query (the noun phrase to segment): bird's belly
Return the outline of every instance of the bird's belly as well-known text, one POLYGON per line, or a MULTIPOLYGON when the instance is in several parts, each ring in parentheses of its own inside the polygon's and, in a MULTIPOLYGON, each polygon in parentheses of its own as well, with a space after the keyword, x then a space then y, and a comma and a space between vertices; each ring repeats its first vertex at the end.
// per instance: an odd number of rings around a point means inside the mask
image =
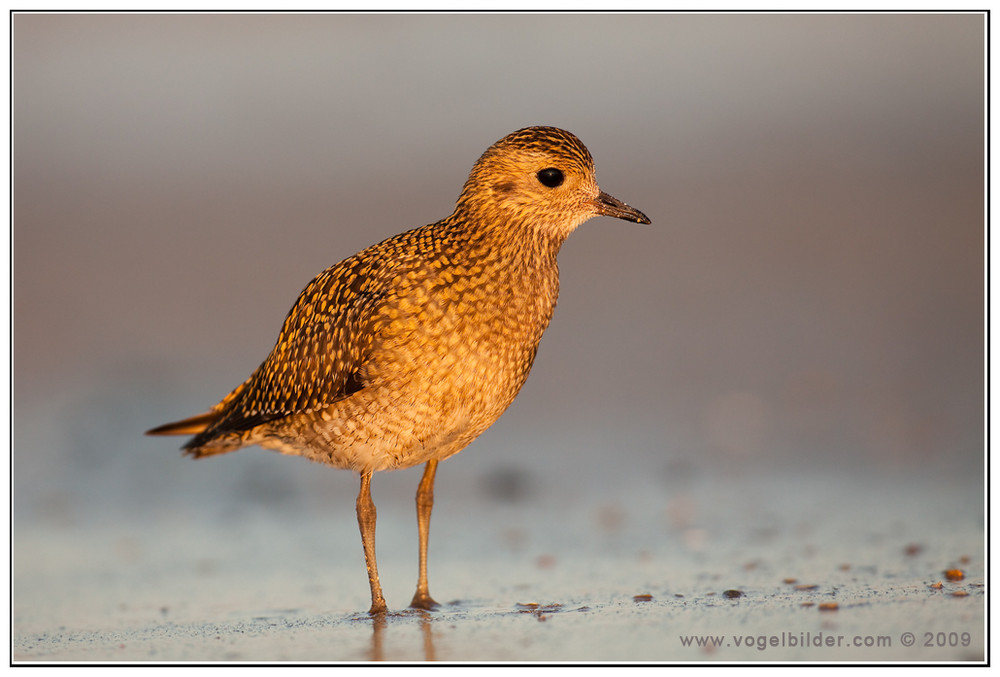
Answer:
POLYGON ((307 425, 278 430, 260 445, 285 453, 301 455, 338 467, 363 472, 406 468, 434 459, 442 460, 462 450, 491 425, 506 410, 527 378, 537 341, 499 341, 456 335, 428 340, 412 336, 410 341, 388 341, 374 352, 364 375, 365 388, 311 416, 307 425))

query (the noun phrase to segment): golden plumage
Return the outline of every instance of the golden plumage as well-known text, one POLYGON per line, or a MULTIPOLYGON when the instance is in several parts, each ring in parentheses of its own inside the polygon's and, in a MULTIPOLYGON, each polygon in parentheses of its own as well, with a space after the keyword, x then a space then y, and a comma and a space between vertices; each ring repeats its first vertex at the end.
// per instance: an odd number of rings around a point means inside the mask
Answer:
POLYGON ((556 256, 565 238, 582 222, 599 214, 649 224, 645 215, 599 190, 590 153, 574 135, 554 127, 532 127, 512 133, 491 146, 474 165, 453 213, 444 220, 394 236, 336 264, 316 277, 302 292, 286 318, 274 349, 254 373, 207 413, 153 429, 149 434, 194 434, 184 452, 199 457, 227 452, 252 444, 359 472, 363 478, 358 510, 372 590, 372 613, 385 612, 374 559, 374 508, 367 493, 372 472, 428 464, 417 498, 421 541, 421 571, 413 606, 434 607, 426 585, 426 535, 436 463, 466 447, 507 409, 525 381, 556 304, 559 283, 556 256))

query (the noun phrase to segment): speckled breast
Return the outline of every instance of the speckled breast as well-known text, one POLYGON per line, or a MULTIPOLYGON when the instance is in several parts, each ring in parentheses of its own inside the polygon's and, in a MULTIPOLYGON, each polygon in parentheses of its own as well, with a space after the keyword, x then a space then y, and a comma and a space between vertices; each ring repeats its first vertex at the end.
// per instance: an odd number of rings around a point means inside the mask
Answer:
POLYGON ((527 378, 540 339, 551 317, 555 302, 554 276, 536 268, 527 277, 515 266, 472 264, 443 258, 429 269, 401 273, 392 286, 397 292, 379 310, 371 356, 361 375, 374 405, 393 421, 382 421, 397 440, 409 439, 407 458, 399 463, 409 465, 454 454, 478 436, 506 410, 527 378))

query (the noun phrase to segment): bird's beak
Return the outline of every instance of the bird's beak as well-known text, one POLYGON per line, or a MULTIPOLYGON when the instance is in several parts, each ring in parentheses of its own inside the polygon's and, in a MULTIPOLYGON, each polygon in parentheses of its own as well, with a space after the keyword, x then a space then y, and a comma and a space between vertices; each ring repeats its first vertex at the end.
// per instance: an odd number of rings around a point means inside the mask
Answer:
POLYGON ((601 191, 596 199, 593 203, 597 214, 621 219, 631 221, 642 224, 651 224, 650 220, 645 214, 608 194, 601 191))

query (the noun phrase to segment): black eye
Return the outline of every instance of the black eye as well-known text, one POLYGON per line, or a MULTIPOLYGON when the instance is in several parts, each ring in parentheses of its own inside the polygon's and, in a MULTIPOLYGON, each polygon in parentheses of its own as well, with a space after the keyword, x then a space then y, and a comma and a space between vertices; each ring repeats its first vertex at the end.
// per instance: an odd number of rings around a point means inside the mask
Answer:
POLYGON ((558 169, 550 167, 539 171, 537 175, 538 180, 544 185, 550 188, 555 188, 562 184, 564 180, 564 173, 558 169))

